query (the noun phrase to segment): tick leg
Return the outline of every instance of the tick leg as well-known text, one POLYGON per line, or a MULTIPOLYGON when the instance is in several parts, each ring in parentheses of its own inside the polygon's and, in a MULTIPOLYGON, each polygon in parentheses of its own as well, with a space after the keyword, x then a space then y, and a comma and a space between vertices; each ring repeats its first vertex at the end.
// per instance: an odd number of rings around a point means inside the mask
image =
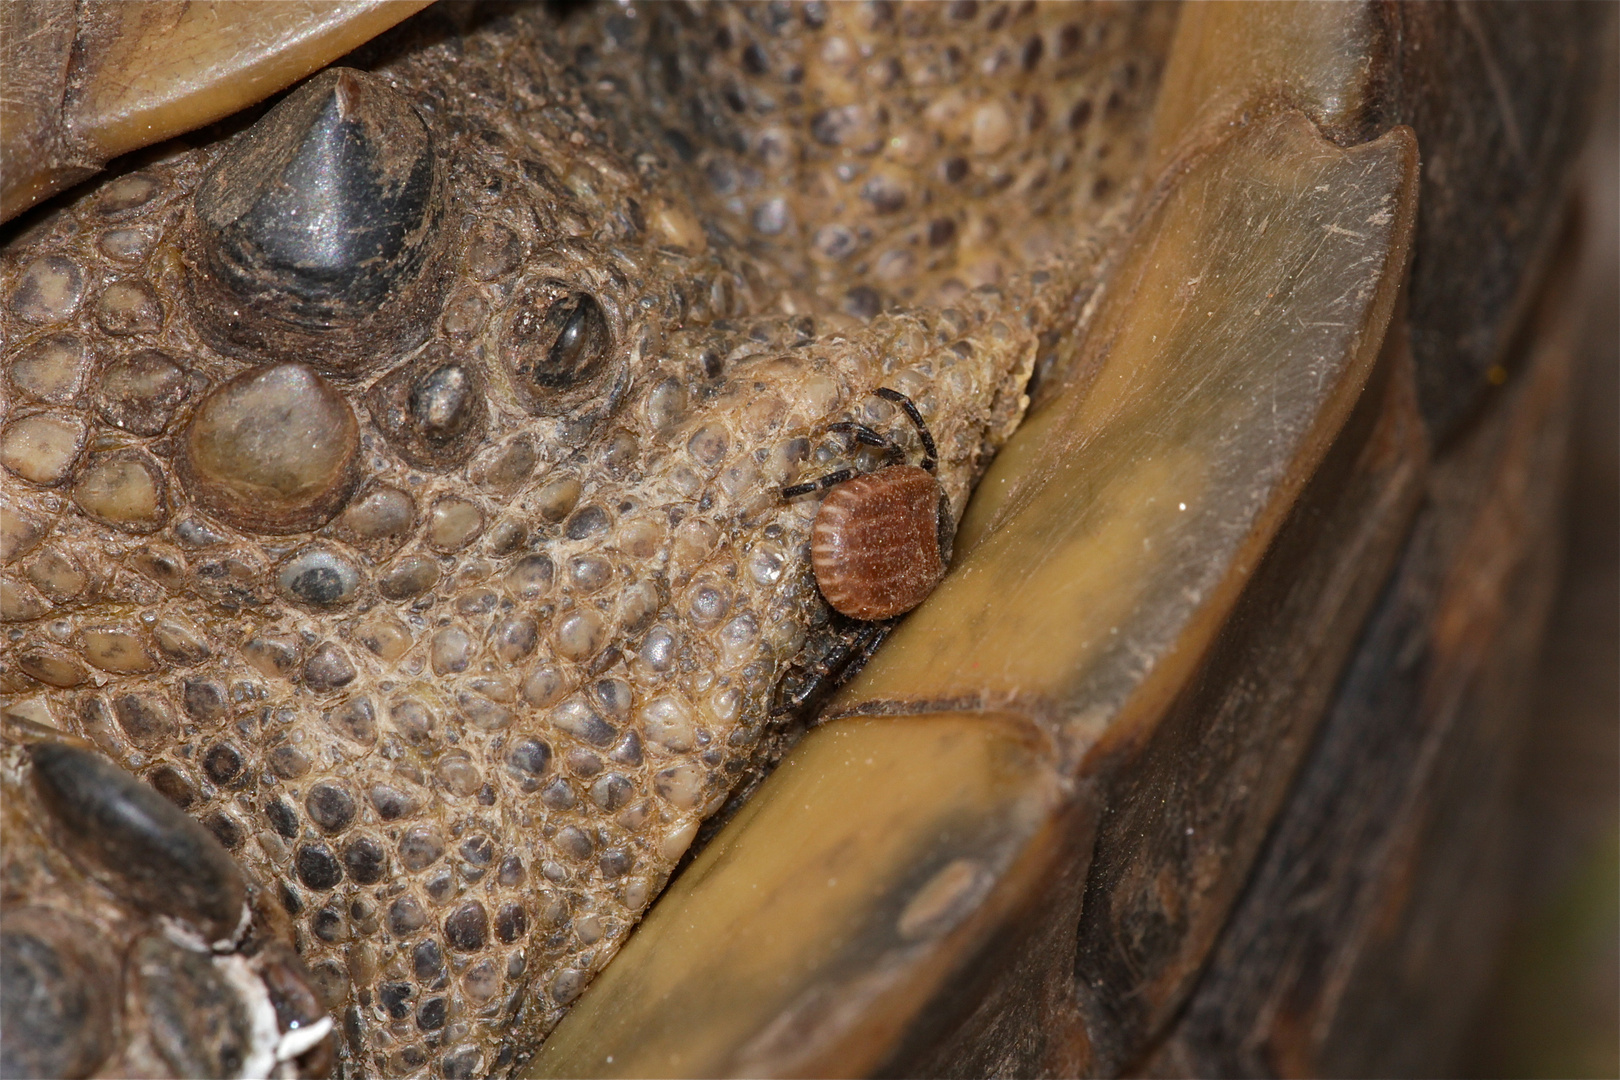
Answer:
POLYGON ((936 445, 918 408, 911 398, 903 393, 888 387, 878 387, 875 394, 900 406, 907 414, 917 431, 924 449, 924 458, 920 466, 931 473, 935 470, 938 458, 936 445))
POLYGON ((894 445, 893 440, 886 436, 865 425, 854 422, 842 421, 827 425, 826 430, 830 431, 847 432, 854 435, 859 443, 869 446, 888 449, 894 445))
POLYGON ((832 431, 848 432, 854 434, 858 443, 884 450, 886 460, 891 464, 902 464, 905 459, 905 451, 892 438, 864 425, 853 422, 838 422, 828 425, 827 430, 832 431))
POLYGON ((790 499, 813 492, 826 489, 853 478, 856 474, 855 470, 846 468, 838 470, 823 477, 818 480, 799 484, 783 488, 781 494, 783 499, 790 499))

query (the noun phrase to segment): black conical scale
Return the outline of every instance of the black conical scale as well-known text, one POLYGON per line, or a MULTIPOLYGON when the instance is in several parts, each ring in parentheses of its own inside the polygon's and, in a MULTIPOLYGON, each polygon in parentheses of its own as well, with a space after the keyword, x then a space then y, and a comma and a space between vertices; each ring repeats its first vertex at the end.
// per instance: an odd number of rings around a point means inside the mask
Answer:
POLYGON ((259 120, 229 148, 205 178, 195 202, 205 269, 224 290, 257 309, 257 314, 310 329, 347 324, 366 317, 420 272, 436 224, 434 161, 429 132, 412 108, 381 79, 348 69, 333 69, 316 76, 259 120))

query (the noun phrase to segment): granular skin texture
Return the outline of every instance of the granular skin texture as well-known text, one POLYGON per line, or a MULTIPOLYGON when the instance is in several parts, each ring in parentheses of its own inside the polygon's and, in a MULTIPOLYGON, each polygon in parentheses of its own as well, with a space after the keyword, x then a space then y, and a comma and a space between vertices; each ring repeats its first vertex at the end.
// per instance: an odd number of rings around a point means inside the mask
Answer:
POLYGON ((150 783, 219 838, 250 882, 258 927, 291 941, 338 1030, 336 1069, 353 1076, 486 1076, 520 1065, 622 942, 712 813, 779 754, 790 726, 781 687, 822 678, 818 660, 863 627, 831 614, 811 574, 809 536, 821 495, 782 500, 782 487, 881 461, 826 425, 854 420, 890 435, 918 460, 917 436, 878 386, 914 399, 939 447, 938 477, 953 515, 1026 408, 1032 372, 1065 356, 1132 195, 1172 16, 1164 6, 957 3, 786 3, 431 10, 349 59, 365 72, 311 84, 359 141, 374 183, 342 196, 361 209, 324 294, 285 303, 274 275, 220 240, 242 188, 295 159, 232 150, 291 112, 121 172, 30 220, 0 253, 3 509, 0 684, 11 720, 2 903, 64 911, 117 957, 145 926, 73 858, 26 783, 19 738, 82 740, 150 783), (365 213, 385 203, 404 225, 376 240, 365 213))

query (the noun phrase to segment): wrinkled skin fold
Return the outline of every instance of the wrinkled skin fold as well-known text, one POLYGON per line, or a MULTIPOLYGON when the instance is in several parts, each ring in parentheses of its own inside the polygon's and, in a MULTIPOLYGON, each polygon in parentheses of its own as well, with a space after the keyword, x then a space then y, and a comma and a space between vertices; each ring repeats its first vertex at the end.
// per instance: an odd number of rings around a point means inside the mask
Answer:
MULTIPOLYGON (((4 394, 1 690, 7 704, 4 905, 44 926, 15 953, 57 1002, 121 967, 126 995, 41 1013, 34 1034, 61 1042, 55 1068, 78 1076, 340 1070, 349 1075, 484 1076, 521 1063, 622 941, 712 813, 771 759, 850 643, 872 629, 829 613, 808 563, 818 497, 783 500, 782 487, 883 460, 828 425, 868 424, 917 457, 917 435, 879 387, 915 400, 939 449, 938 476, 952 517, 1027 405, 1032 375, 1065 359, 1133 189, 1170 16, 1162 7, 943 5, 833 4, 432 12, 293 92, 232 136, 153 158, 23 222, 0 256, 4 394), (197 922, 220 905, 160 880, 141 893, 117 859, 87 848, 73 808, 41 796, 40 755, 58 743, 105 755, 183 809, 240 868, 244 920, 217 940, 197 922), (221 1020, 164 1026, 223 983, 236 988, 221 1020), (200 1059, 222 1030, 241 1031, 241 1057, 200 1059), (142 989, 167 969, 178 1005, 142 989)), ((138 835, 160 849, 181 829, 158 816, 138 835)), ((98 796, 119 812, 143 798, 113 784, 98 796)))

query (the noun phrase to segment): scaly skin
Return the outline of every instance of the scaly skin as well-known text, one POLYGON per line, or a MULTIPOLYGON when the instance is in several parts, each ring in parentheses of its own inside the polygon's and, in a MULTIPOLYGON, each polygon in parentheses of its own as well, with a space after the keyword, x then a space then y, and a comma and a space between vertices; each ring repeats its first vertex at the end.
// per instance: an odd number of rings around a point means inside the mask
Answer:
MULTIPOLYGON (((289 331, 219 291, 197 191, 231 143, 209 143, 111 179, 31 223, 0 255, 0 331, 4 336, 4 690, 12 740, 81 739, 152 783, 212 831, 287 917, 292 940, 341 1029, 341 1066, 352 1074, 482 1076, 521 1062, 622 941, 711 814, 780 749, 790 703, 826 676, 824 657, 864 628, 829 615, 809 568, 807 537, 818 499, 781 500, 780 488, 865 459, 826 426, 853 418, 917 447, 904 418, 872 391, 889 385, 917 401, 940 449, 939 478, 954 512, 1026 406, 1031 371, 1065 350, 1127 201, 1171 16, 1161 7, 776 4, 693 9, 660 5, 486 18, 455 8, 416 20, 368 50, 375 75, 326 92, 408 103, 425 125, 436 170, 421 266, 362 334, 334 315, 329 329, 289 331), (606 333, 588 378, 539 390, 524 382, 558 289, 592 297, 606 333), (449 436, 425 440, 422 401, 460 407, 449 436), (473 386, 467 398, 420 388, 452 361, 473 386), (297 483, 254 469, 282 454, 297 483)), ((56 854, 16 751, 9 751, 5 903, 68 910, 121 952, 134 935, 112 895, 56 854)), ((134 1068, 139 1055, 103 1059, 102 1072, 134 1068)))

